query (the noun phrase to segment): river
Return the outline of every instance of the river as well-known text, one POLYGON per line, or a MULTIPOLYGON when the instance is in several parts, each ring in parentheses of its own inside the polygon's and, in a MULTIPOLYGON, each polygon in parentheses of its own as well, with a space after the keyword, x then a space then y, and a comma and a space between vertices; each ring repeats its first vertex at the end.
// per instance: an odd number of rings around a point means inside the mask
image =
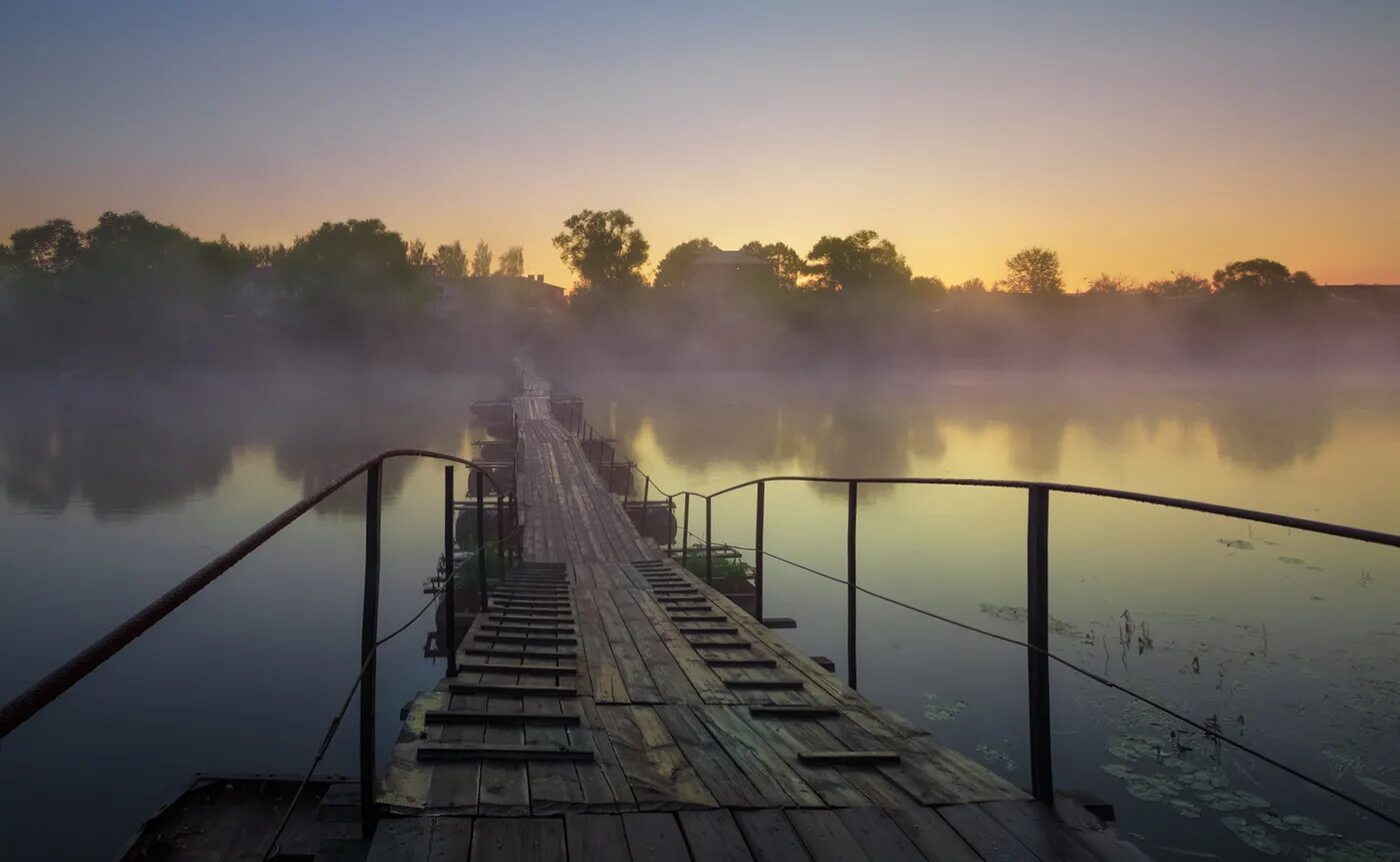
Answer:
MULTIPOLYGON (((1400 529, 1400 388, 1379 379, 912 376, 607 374, 568 379, 594 424, 612 435, 666 491, 716 489, 764 475, 988 477, 1064 481, 1193 498, 1384 530, 1400 529)), ((0 697, 7 698, 292 502, 378 449, 408 445, 471 455, 471 401, 496 396, 502 382, 489 376, 304 371, 293 374, 197 374, 145 379, 10 376, 0 382, 0 697)), ((1211 725, 1395 815, 1400 815, 1400 552, 1223 518, 1058 493, 1051 498, 1051 650, 1064 659, 1211 725)), ((250 558, 0 745, 0 844, 11 858, 105 858, 197 771, 297 773, 305 769, 358 669, 363 487, 356 482, 250 558)), ((1055 783, 1112 801, 1125 831, 1158 858, 1400 859, 1400 835, 1337 801, 1063 667, 1051 669, 1055 783)), ((858 552, 862 587, 1012 638, 1025 635, 1025 492, 945 487, 865 487, 859 495, 858 552)), ((1020 784, 1029 782, 1024 651, 863 595, 858 604, 859 689, 1020 784)), ((382 632, 417 613, 441 540, 441 465, 403 461, 386 469, 382 632)), ((840 579, 845 574, 846 487, 774 482, 767 489, 766 549, 840 579)), ((775 559, 767 563, 767 614, 798 620, 786 637, 846 672, 845 588, 775 559)), ((402 703, 443 671, 422 656, 426 619, 390 643, 380 663, 379 740, 387 751, 402 703)), ((753 491, 716 500, 715 540, 752 545, 753 491)), ((332 748, 323 771, 355 771, 353 723, 332 748)))

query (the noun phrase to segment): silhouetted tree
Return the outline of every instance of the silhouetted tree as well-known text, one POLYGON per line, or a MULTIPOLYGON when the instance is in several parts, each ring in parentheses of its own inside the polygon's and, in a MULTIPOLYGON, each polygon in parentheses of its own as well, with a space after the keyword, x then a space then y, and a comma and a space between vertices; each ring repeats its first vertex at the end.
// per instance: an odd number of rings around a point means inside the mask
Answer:
POLYGON ((1288 267, 1276 261, 1261 258, 1230 263, 1213 274, 1212 283, 1216 295, 1227 298, 1235 298, 1263 303, 1286 304, 1319 300, 1324 296, 1323 291, 1309 274, 1303 271, 1291 272, 1288 267))
POLYGON ((9 245, 0 242, 0 269, 11 267, 14 263, 14 258, 12 250, 9 245))
POLYGON ((911 279, 910 284, 915 296, 922 299, 940 300, 946 297, 948 289, 943 280, 935 276, 917 276, 911 279))
POLYGON ((472 254, 470 268, 470 275, 474 277, 483 278, 491 275, 491 265, 493 256, 489 246, 483 240, 479 240, 472 254))
POLYGON ((425 244, 419 239, 415 239, 408 243, 406 253, 407 262, 410 266, 415 268, 425 266, 428 262, 428 257, 426 251, 425 244))
POLYGON ((467 256, 459 240, 452 243, 440 245, 433 258, 433 263, 436 274, 440 276, 458 278, 466 276, 468 268, 467 256))
POLYGON ((1090 281, 1086 293, 1095 294, 1117 294, 1133 292, 1138 289, 1130 280, 1123 276, 1114 276, 1106 273, 1102 273, 1090 281))
POLYGON ((867 292, 873 289, 902 287, 908 285, 913 274, 904 259, 889 241, 881 239, 875 231, 861 230, 846 237, 822 236, 807 255, 815 278, 820 286, 830 290, 867 292))
POLYGON ((1055 295, 1063 293, 1064 287, 1058 256, 1055 252, 1039 247, 1029 247, 1017 253, 1005 262, 1008 272, 1003 284, 1009 292, 1036 295, 1055 295))
POLYGON ((698 258, 707 253, 718 250, 718 247, 707 238, 699 238, 683 242, 670 249, 658 264, 652 286, 662 290, 675 289, 681 287, 690 265, 698 258))
POLYGON ((502 276, 521 277, 525 275, 523 248, 518 245, 507 247, 501 255, 498 262, 497 274, 502 276))
POLYGON ((981 295, 987 293, 987 288, 984 282, 981 278, 974 277, 966 280, 949 288, 950 293, 965 295, 981 295))
POLYGON ((399 234, 391 231, 378 218, 325 224, 296 241, 281 266, 287 282, 303 305, 338 327, 351 327, 365 324, 380 312, 401 306, 411 293, 413 271, 408 259, 407 245, 399 234))
POLYGON ((11 251, 15 264, 23 271, 34 272, 52 275, 62 272, 73 264, 83 250, 83 238, 68 219, 54 219, 34 227, 18 229, 11 234, 11 251))
POLYGON ((766 244, 756 241, 752 241, 743 245, 740 250, 746 253, 766 259, 773 266, 777 287, 784 290, 791 290, 798 287, 802 279, 808 275, 808 268, 801 255, 789 246, 781 242, 766 244))
POLYGON ((627 290, 646 284, 640 269, 648 259, 649 245, 628 214, 621 210, 597 211, 585 209, 567 219, 564 224, 565 230, 553 238, 553 244, 560 249, 562 260, 577 274, 580 288, 596 290, 627 290))
POLYGON ((1167 298, 1183 298, 1208 296, 1211 292, 1210 281, 1195 275, 1173 272, 1172 278, 1148 282, 1143 289, 1150 294, 1167 298))

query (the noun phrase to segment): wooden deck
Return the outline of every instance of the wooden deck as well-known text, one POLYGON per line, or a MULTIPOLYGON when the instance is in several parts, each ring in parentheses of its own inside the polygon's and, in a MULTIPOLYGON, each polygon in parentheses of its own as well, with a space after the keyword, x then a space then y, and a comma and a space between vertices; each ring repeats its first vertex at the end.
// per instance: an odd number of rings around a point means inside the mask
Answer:
POLYGON ((638 532, 569 433, 551 416, 547 382, 532 377, 514 405, 523 438, 518 487, 525 518, 525 559, 495 591, 461 643, 458 674, 412 702, 377 799, 385 814, 370 859, 655 860, 1109 860, 1146 858, 1067 799, 1052 808, 1029 801, 1023 791, 861 696, 720 594, 670 561, 638 532))

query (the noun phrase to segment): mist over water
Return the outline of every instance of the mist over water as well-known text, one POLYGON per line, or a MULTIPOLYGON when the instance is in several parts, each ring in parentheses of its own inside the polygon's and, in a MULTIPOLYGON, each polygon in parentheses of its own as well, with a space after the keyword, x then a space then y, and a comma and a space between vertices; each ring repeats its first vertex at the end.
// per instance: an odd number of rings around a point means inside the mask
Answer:
MULTIPOLYGON (((1281 375, 1037 375, 1026 373, 596 373, 544 368, 583 397, 586 413, 667 490, 711 490, 767 474, 1005 477, 1097 484, 1259 508, 1385 530, 1400 522, 1400 493, 1378 467, 1400 441, 1400 389, 1383 376, 1291 378, 1281 375)), ((419 446, 467 455, 485 430, 471 425, 470 402, 500 393, 499 377, 400 371, 362 373, 316 367, 273 373, 204 372, 142 376, 7 374, 0 382, 0 571, 7 600, 0 612, 0 697, 10 696, 292 502, 384 447, 419 446)), ((1400 778, 1389 717, 1396 713, 1400 639, 1393 612, 1400 587, 1395 554, 1170 510, 1054 496, 1051 509, 1052 649, 1077 663, 1159 698, 1391 810, 1400 778)), ((66 835, 75 859, 106 855, 197 772, 302 771, 353 675, 358 644, 363 488, 357 481, 243 564, 13 736, 0 753, 7 810, 0 839, 21 858, 37 858, 69 803, 97 812, 91 829, 66 835)), ((1057 784, 1102 795, 1151 852, 1169 846, 1237 859, 1278 846, 1297 855, 1390 836, 1341 808, 1241 757, 1174 730, 1116 695, 1057 670, 1053 680, 1057 784)), ((860 495, 861 585, 1015 637, 1024 634, 1024 495, 997 490, 865 488, 860 495)), ((1024 656, 1018 651, 862 597, 858 610, 861 690, 1020 784, 1026 783, 1024 656)), ((440 545, 441 467, 404 461, 386 468, 384 631, 416 612, 440 545)), ((768 490, 767 548, 842 578, 844 573, 845 488, 772 484, 768 490)), ((792 642, 845 668, 843 588, 770 562, 767 614, 798 619, 792 642)), ((421 655, 426 620, 398 639, 381 663, 379 739, 384 750, 398 728, 397 706, 442 673, 421 655)), ((716 501, 715 540, 752 544, 752 492, 716 501)), ((354 772, 353 733, 335 744, 325 770, 354 772)))

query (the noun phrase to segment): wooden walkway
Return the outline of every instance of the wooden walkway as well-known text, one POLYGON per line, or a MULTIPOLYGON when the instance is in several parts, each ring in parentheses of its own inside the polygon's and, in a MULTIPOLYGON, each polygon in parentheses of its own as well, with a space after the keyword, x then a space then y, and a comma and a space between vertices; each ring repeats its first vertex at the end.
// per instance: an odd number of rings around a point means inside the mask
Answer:
POLYGON ((525 560, 498 587, 460 644, 458 674, 412 702, 378 795, 383 820, 369 856, 373 860, 873 860, 1110 860, 1146 858, 1077 805, 1064 799, 1053 808, 1029 801, 1023 791, 861 696, 643 539, 572 437, 551 415, 547 382, 530 376, 514 405, 523 440, 518 484, 525 522, 525 560))

